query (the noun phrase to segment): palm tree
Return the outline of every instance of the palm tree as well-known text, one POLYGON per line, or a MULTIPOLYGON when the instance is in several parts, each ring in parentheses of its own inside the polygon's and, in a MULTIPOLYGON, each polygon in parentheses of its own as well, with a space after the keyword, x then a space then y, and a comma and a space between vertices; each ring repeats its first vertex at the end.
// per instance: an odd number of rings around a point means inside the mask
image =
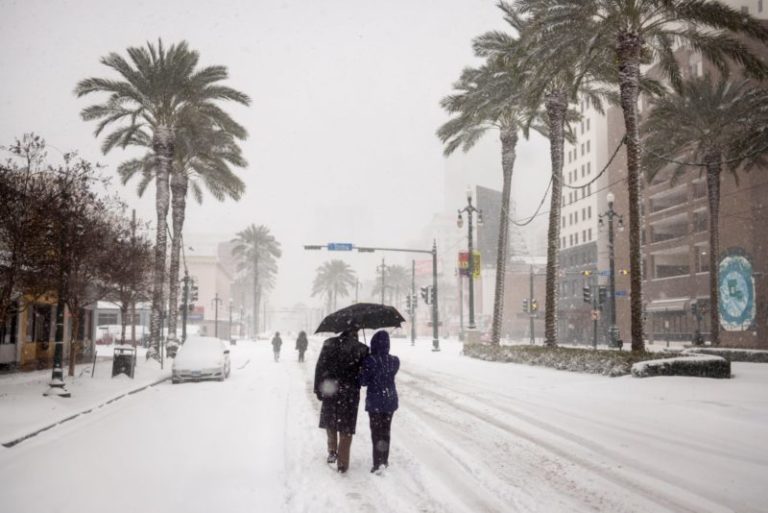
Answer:
POLYGON ((270 232, 266 226, 252 224, 244 230, 240 231, 232 241, 235 245, 232 250, 232 255, 240 260, 241 269, 247 269, 253 278, 253 324, 252 329, 255 336, 259 328, 259 307, 262 291, 261 281, 265 275, 273 275, 277 272, 276 261, 282 255, 280 244, 270 232))
POLYGON ((763 162, 768 150, 765 139, 765 128, 768 124, 768 89, 756 86, 745 80, 732 80, 725 77, 715 82, 708 75, 682 83, 679 91, 651 102, 651 112, 641 126, 646 151, 643 155, 643 166, 650 181, 670 165, 670 160, 677 160, 672 165, 672 180, 676 180, 688 167, 683 162, 687 160, 699 163, 706 177, 709 212, 709 274, 711 342, 715 346, 720 343, 719 302, 719 225, 720 179, 724 167, 736 177, 737 171, 744 166, 748 169, 754 165, 763 162), (668 155, 669 159, 659 158, 658 155, 668 155))
POLYGON ((489 62, 478 68, 466 68, 454 86, 456 93, 442 99, 441 105, 453 117, 438 129, 437 135, 445 145, 444 153, 447 157, 460 147, 468 152, 489 129, 499 130, 502 150, 501 160, 503 180, 496 267, 496 276, 492 330, 492 342, 499 345, 503 315, 504 285, 508 248, 509 218, 511 183, 516 155, 516 148, 520 131, 527 138, 532 116, 519 101, 520 74, 515 67, 509 64, 501 65, 497 62, 489 62))
POLYGON ((145 47, 131 47, 127 49, 130 62, 114 52, 101 59, 102 63, 120 74, 120 79, 88 78, 77 83, 75 94, 80 97, 93 93, 107 93, 108 97, 105 102, 87 107, 80 114, 85 121, 99 120, 95 133, 97 137, 110 125, 119 126, 103 140, 102 151, 107 153, 118 146, 125 148, 129 145, 151 145, 156 192, 156 238, 154 262, 151 327, 152 348, 156 352, 159 344, 161 315, 164 302, 165 261, 167 252, 166 219, 169 206, 169 179, 176 156, 177 134, 190 123, 197 123, 204 117, 208 123, 243 139, 247 132, 217 105, 218 101, 232 101, 245 105, 249 104, 249 98, 243 93, 219 84, 229 76, 224 66, 210 66, 198 70, 199 54, 189 48, 187 43, 183 41, 166 49, 160 39, 156 47, 149 42, 145 47))
MULTIPOLYGON (((204 118, 199 124, 191 123, 184 125, 177 135, 176 155, 170 179, 172 231, 171 252, 169 275, 169 299, 168 332, 169 340, 175 341, 178 312, 179 269, 187 197, 190 187, 193 195, 199 205, 203 201, 203 186, 217 201, 223 201, 228 197, 239 201, 246 187, 241 179, 232 171, 231 166, 243 167, 247 165, 233 134, 211 125, 204 118)), ((117 168, 123 184, 141 172, 141 179, 137 188, 137 194, 141 197, 153 179, 155 170, 152 153, 148 152, 143 159, 133 159, 125 162, 117 168)))
POLYGON ((552 346, 557 345, 558 260, 561 222, 560 222, 564 144, 569 131, 568 122, 575 120, 576 114, 569 111, 569 104, 577 101, 579 95, 589 97, 598 108, 602 110, 602 99, 604 92, 591 86, 590 82, 596 76, 605 76, 603 63, 596 59, 580 59, 586 52, 584 41, 576 40, 566 47, 554 51, 547 43, 551 35, 536 19, 521 17, 508 2, 500 1, 497 6, 503 11, 505 20, 519 36, 515 37, 502 32, 496 31, 485 33, 474 41, 475 52, 479 56, 497 60, 521 70, 517 91, 518 101, 527 106, 528 111, 536 111, 544 106, 546 131, 550 141, 550 151, 552 179, 549 216, 545 300, 545 344, 552 346))
POLYGON ((327 307, 329 312, 337 310, 337 304, 338 296, 347 297, 350 292, 350 288, 354 286, 356 282, 356 275, 353 269, 346 262, 336 259, 326 262, 317 269, 312 289, 312 297, 322 294, 326 294, 327 307))
MULTIPOLYGON (((411 283, 411 275, 409 270, 405 267, 401 265, 390 265, 385 267, 384 284, 386 290, 384 291, 385 295, 389 292, 389 303, 393 305, 398 305, 400 300, 400 292, 409 290, 411 283)), ((382 290, 381 280, 377 280, 372 290, 371 295, 375 297, 381 296, 382 290)))
POLYGON ((620 93, 620 102, 625 121, 627 156, 627 179, 629 202, 630 279, 631 297, 631 342, 633 351, 644 350, 640 210, 640 162, 642 150, 639 134, 638 100, 641 80, 641 65, 657 60, 660 68, 675 88, 680 88, 681 76, 674 54, 675 44, 684 43, 710 60, 724 72, 731 61, 740 63, 750 75, 762 77, 768 75, 768 68, 736 37, 737 33, 762 42, 768 41, 768 31, 758 20, 724 5, 718 1, 658 0, 516 0, 515 7, 519 13, 534 18, 539 26, 547 28, 546 44, 552 52, 566 51, 576 41, 584 41, 588 49, 587 58, 607 62, 613 62, 620 93))

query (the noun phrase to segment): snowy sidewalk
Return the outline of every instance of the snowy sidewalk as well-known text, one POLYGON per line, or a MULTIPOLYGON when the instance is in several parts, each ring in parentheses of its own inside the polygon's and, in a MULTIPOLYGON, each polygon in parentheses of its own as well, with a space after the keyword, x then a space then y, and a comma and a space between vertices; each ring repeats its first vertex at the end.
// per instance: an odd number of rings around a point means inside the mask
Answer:
MULTIPOLYGON (((141 351, 136 365, 135 380, 123 375, 111 378, 112 360, 98 358, 92 378, 92 363, 79 364, 73 377, 65 376, 65 383, 71 394, 71 398, 45 397, 41 395, 47 390, 51 375, 50 369, 40 371, 11 373, 0 376, 0 444, 5 444, 61 421, 86 410, 93 409, 112 399, 170 376, 170 366, 173 360, 167 360, 164 372, 156 361, 146 361, 141 351)), ((100 352, 111 353, 100 347, 100 352)))

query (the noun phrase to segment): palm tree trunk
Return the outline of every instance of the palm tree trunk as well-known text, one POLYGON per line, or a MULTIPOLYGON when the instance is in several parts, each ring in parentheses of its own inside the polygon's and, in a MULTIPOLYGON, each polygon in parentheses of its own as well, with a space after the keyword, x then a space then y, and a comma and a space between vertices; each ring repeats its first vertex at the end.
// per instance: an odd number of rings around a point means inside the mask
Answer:
POLYGON ((259 248, 253 247, 254 255, 254 266, 253 289, 253 328, 254 340, 259 332, 259 301, 260 297, 259 290, 258 254, 257 249, 259 248))
POLYGON ((710 297, 710 341, 713 346, 719 345, 720 341, 719 304, 719 257, 720 253, 719 228, 720 175, 721 171, 721 156, 719 152, 705 157, 706 169, 707 189, 709 208, 709 275, 710 297))
POLYGON ((551 205, 549 216, 545 300, 545 345, 550 346, 556 346, 558 339, 557 327, 558 289, 558 260, 559 256, 561 199, 564 144, 564 125, 568 102, 566 92, 559 90, 554 90, 548 94, 545 101, 548 120, 552 172, 551 205))
POLYGON ((73 377, 75 373, 76 353, 76 347, 77 337, 79 330, 79 308, 76 308, 73 315, 70 311, 71 324, 69 360, 68 376, 73 377))
POLYGON ((491 342, 496 345, 500 345, 501 330, 503 319, 504 297, 505 280, 508 246, 510 192, 511 194, 511 182, 516 156, 516 146, 518 139, 517 129, 513 127, 506 127, 501 130, 500 136, 502 147, 502 162, 503 180, 502 197, 497 251, 496 274, 491 342))
POLYGON ((169 303, 168 326, 168 338, 172 341, 177 341, 177 328, 180 260, 183 228, 185 217, 186 198, 188 183, 188 176, 179 170, 172 172, 170 184, 172 195, 172 219, 173 237, 171 243, 171 253, 169 275, 169 303))
POLYGON ((153 137, 153 149, 156 162, 156 232, 151 313, 150 325, 151 351, 155 353, 159 352, 161 334, 160 329, 161 320, 164 304, 164 288, 167 244, 166 222, 169 206, 169 180, 174 154, 174 142, 171 130, 165 126, 159 126, 156 130, 153 137))
POLYGON ((629 202, 630 298, 631 330, 631 348, 633 352, 644 351, 642 257, 641 259, 640 163, 641 145, 639 135, 639 127, 638 102, 642 40, 636 33, 621 32, 618 37, 617 52, 619 72, 620 100, 624 118, 626 135, 628 196, 629 202))

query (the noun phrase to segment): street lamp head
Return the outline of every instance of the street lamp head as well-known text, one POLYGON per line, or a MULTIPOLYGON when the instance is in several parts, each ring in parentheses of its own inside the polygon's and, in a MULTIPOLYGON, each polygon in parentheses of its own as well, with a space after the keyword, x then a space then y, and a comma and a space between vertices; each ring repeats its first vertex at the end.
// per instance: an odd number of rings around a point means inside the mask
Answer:
POLYGON ((482 210, 478 210, 477 215, 477 224, 478 226, 482 226, 484 223, 483 215, 482 210))
POLYGON ((601 229, 604 227, 604 222, 603 217, 604 216, 600 215, 598 217, 598 228, 601 229))
POLYGON ((611 192, 609 192, 606 197, 607 201, 609 204, 613 204, 615 200, 615 195, 611 192))
POLYGON ((471 203, 472 197, 472 192, 471 187, 468 186, 466 190, 466 196, 469 202, 470 201, 471 203))
POLYGON ((620 216, 618 220, 618 230, 623 233, 624 229, 623 217, 620 216))
POLYGON ((462 228, 463 226, 463 218, 461 214, 461 211, 459 211, 457 219, 457 224, 458 228, 462 228))

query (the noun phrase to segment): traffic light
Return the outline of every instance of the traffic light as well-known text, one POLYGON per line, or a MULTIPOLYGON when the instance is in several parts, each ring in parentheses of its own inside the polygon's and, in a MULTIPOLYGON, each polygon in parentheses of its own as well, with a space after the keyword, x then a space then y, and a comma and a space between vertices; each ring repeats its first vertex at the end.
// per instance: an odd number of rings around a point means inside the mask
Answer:
POLYGON ((188 310, 190 313, 194 311, 195 305, 190 303, 188 306, 188 310))
POLYGON ((412 298, 412 305, 413 309, 416 309, 418 305, 418 296, 415 294, 411 296, 412 298))
POLYGON ((436 290, 434 287, 430 287, 430 303, 428 304, 435 304, 436 302, 436 290))
POLYGON ((409 311, 411 311, 412 307, 412 299, 410 295, 407 295, 406 298, 406 309, 409 311))
POLYGON ((191 283, 190 290, 190 296, 189 300, 190 302, 194 302, 198 301, 199 297, 199 290, 197 285, 196 282, 192 281, 191 283))
POLYGON ((533 312, 537 312, 539 308, 538 305, 538 303, 536 299, 533 299, 531 305, 531 311, 533 312))
POLYGON ((584 286, 583 289, 583 301, 586 303, 592 303, 592 292, 590 287, 588 286, 584 286))
POLYGON ((523 305, 523 311, 524 313, 528 313, 530 312, 529 305, 529 299, 525 298, 522 303, 523 305))
POLYGON ((617 272, 621 275, 627 275, 629 274, 629 270, 625 269, 622 269, 617 272))
POLYGON ((420 287, 421 295, 425 303, 426 304, 430 304, 430 286, 420 287))
POLYGON ((582 270, 582 274, 587 277, 591 276, 593 273, 593 271, 587 270, 583 271, 582 270))
POLYGON ((598 305, 601 306, 605 304, 607 296, 607 290, 605 286, 601 286, 598 290, 598 305))

